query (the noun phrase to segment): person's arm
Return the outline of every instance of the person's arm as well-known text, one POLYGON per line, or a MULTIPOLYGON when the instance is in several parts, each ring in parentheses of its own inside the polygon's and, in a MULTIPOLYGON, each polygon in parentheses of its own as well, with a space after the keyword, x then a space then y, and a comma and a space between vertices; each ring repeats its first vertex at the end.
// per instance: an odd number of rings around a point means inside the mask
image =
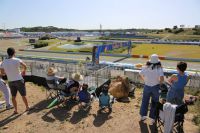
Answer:
POLYGON ((159 77, 160 75, 159 79, 161 85, 164 81, 164 73, 162 68, 160 68, 159 71, 159 77))
POLYGON ((139 74, 141 79, 144 81, 145 68, 142 68, 142 69, 139 74))
POLYGON ((20 64, 23 68, 21 73, 23 74, 21 75, 25 75, 27 67, 25 63, 22 61, 20 61, 20 64))
POLYGON ((5 72, 2 65, 2 62, 0 62, 0 76, 4 76, 5 74, 5 72))
POLYGON ((0 76, 4 76, 5 74, 5 72, 3 68, 0 68, 0 76))
POLYGON ((178 80, 177 75, 174 74, 169 78, 168 82, 171 84, 174 82, 176 82, 178 80))
POLYGON ((160 76, 160 83, 161 85, 164 81, 164 76, 160 76))
POLYGON ((188 82, 190 78, 191 80, 192 75, 190 74, 189 73, 187 77, 187 82, 188 82))

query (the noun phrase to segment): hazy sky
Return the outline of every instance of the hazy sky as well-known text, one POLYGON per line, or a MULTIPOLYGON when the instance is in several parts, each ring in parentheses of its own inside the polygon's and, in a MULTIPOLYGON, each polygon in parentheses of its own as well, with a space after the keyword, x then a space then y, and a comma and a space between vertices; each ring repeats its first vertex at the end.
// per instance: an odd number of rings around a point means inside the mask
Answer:
POLYGON ((128 28, 160 28, 171 27, 174 25, 179 25, 183 24, 187 26, 193 26, 199 24, 200 26, 200 0, 0 0, 0 29, 7 28, 25 27, 42 26, 54 26, 66 28, 85 29, 98 29, 102 23, 103 29, 128 28))

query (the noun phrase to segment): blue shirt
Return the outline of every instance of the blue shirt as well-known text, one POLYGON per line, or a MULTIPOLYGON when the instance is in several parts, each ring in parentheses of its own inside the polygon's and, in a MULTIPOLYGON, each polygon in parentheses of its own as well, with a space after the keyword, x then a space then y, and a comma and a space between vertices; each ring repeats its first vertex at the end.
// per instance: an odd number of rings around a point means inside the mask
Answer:
POLYGON ((78 93, 79 101, 82 102, 88 103, 90 100, 90 93, 87 91, 82 90, 78 93))
POLYGON ((167 98, 168 101, 175 99, 178 99, 182 101, 184 97, 184 87, 186 86, 188 79, 187 81, 188 76, 185 72, 183 75, 178 74, 177 76, 178 80, 173 82, 170 90, 168 91, 167 98))

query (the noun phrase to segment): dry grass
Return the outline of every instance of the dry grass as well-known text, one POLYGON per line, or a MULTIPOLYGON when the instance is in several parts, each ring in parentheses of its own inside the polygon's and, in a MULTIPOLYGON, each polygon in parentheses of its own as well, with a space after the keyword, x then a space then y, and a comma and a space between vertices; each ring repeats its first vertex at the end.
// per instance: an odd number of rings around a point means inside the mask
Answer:
MULTIPOLYGON (((154 53, 156 53, 161 56, 175 57, 188 58, 200 58, 200 46, 188 45, 180 45, 164 44, 136 44, 136 47, 132 49, 132 54, 146 55, 150 55, 154 53)), ((128 51, 124 51, 125 54, 128 51)))

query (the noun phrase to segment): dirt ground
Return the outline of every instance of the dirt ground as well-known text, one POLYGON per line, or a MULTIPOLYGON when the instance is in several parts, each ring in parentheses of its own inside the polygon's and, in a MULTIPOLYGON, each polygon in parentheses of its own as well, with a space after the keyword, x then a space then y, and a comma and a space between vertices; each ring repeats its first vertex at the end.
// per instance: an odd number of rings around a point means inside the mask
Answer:
MULTIPOLYGON (((69 103, 64 107, 54 107, 50 109, 46 109, 46 108, 50 101, 46 99, 46 92, 42 88, 32 84, 33 83, 26 83, 27 89, 28 100, 30 104, 34 109, 28 112, 24 112, 25 108, 18 93, 18 103, 19 115, 12 115, 13 109, 5 111, 6 110, 0 110, 0 133, 36 133, 34 132, 43 133, 47 132, 50 133, 60 132, 59 133, 65 132, 70 133, 82 133, 86 132, 93 133, 122 133, 120 132, 129 133, 145 133, 154 132, 154 126, 149 125, 149 120, 144 122, 140 122, 139 109, 139 103, 141 95, 141 91, 136 90, 136 98, 132 98, 130 102, 128 103, 115 102, 113 105, 113 112, 110 114, 97 114, 98 108, 98 101, 94 101, 92 104, 92 108, 88 111, 79 111, 76 103, 69 103)), ((187 113, 184 125, 184 129, 185 133, 198 133, 198 127, 191 122, 192 114, 187 113)))

